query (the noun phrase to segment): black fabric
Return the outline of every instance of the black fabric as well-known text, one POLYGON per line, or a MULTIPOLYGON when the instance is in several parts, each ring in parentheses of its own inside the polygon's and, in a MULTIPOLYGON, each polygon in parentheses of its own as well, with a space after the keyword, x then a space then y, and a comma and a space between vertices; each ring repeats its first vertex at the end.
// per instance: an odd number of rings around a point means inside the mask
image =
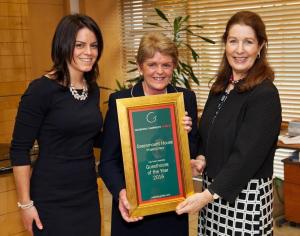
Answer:
POLYGON ((273 160, 281 123, 281 106, 278 91, 271 81, 264 81, 249 92, 239 93, 235 89, 231 91, 215 119, 213 123, 211 122, 216 112, 222 94, 214 95, 210 94, 206 104, 199 124, 200 144, 199 154, 203 154, 206 158, 207 163, 206 168, 207 175, 215 180, 210 187, 213 191, 229 202, 233 202, 237 196, 246 185, 250 179, 255 179, 271 177, 273 173, 273 160))
MULTIPOLYGON (((166 213, 150 216, 146 216, 142 221, 134 223, 126 223, 122 218, 119 212, 118 205, 118 196, 121 189, 125 188, 125 184, 123 166, 119 129, 116 105, 116 99, 121 98, 144 96, 141 81, 132 88, 134 89, 124 90, 111 94, 109 101, 109 108, 104 122, 103 139, 103 148, 102 148, 99 168, 99 172, 108 189, 112 194, 114 199, 112 207, 112 223, 111 228, 112 236, 142 236, 162 235, 169 236, 174 235, 183 236, 188 235, 188 218, 187 214, 178 217, 175 212, 166 213)), ((191 157, 194 158, 197 152, 198 139, 197 134, 197 107, 195 94, 191 91, 169 85, 167 88, 167 93, 183 92, 185 105, 186 110, 193 121, 193 125, 192 130, 189 134, 189 140, 191 157)))
POLYGON ((102 119, 99 107, 99 89, 93 88, 86 101, 79 101, 74 99, 69 90, 60 85, 56 81, 43 77, 31 83, 21 99, 15 125, 10 153, 12 164, 16 166, 30 164, 28 153, 35 139, 39 145, 39 156, 34 166, 31 179, 31 197, 35 204, 44 227, 41 231, 34 227, 35 236, 45 235, 50 236, 64 236, 68 235, 77 236, 100 236, 100 213, 97 186, 97 178, 95 168, 95 162, 93 154, 93 145, 99 135, 102 125, 102 119))

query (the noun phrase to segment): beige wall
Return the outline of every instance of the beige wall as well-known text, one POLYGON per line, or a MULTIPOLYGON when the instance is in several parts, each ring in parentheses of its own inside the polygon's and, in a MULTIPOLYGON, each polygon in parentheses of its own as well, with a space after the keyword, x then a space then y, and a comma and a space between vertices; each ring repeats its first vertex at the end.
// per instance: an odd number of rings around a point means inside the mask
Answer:
POLYGON ((28 18, 28 5, 26 0, 20 1, 8 1, 0 1, 0 143, 6 143, 10 142, 16 110, 20 96, 26 87, 27 86, 27 82, 30 78, 31 69, 30 66, 30 48, 28 42, 29 29, 28 18))
POLYGON ((30 37, 31 52, 32 56, 31 59, 31 79, 34 79, 40 76, 50 69, 51 65, 51 43, 55 28, 59 21, 65 13, 65 0, 28 0, 29 23, 30 27, 30 37))
POLYGON ((28 82, 44 73, 50 66, 50 46, 54 29, 59 19, 63 16, 65 7, 63 0, 9 0, 0 2, 0 143, 10 143, 15 117, 20 97, 28 85, 28 82))

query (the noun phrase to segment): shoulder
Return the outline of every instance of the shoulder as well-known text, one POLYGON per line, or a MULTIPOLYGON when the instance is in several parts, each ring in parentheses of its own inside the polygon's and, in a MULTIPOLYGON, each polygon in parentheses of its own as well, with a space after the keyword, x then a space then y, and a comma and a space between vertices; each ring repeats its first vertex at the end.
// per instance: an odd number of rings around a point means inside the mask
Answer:
POLYGON ((42 76, 42 77, 35 79, 31 81, 28 87, 29 90, 34 90, 32 91, 40 92, 44 93, 48 91, 51 91, 59 87, 60 85, 55 81, 46 77, 47 76, 42 76))
POLYGON ((29 83, 29 85, 24 95, 31 95, 43 98, 47 98, 48 97, 61 87, 57 82, 48 78, 44 76, 41 77, 36 79, 35 79, 29 83))
POLYGON ((281 110, 281 106, 280 97, 278 91, 278 90, 272 81, 266 80, 260 84, 255 87, 249 94, 248 98, 246 101, 245 105, 250 108, 252 107, 255 111, 256 112, 272 113, 274 117, 276 113, 277 114, 280 114, 281 110))
POLYGON ((195 93, 191 90, 186 88, 180 87, 175 87, 178 92, 182 92, 188 94, 193 94, 195 93))
POLYGON ((115 92, 110 94, 110 101, 111 99, 115 100, 121 98, 126 98, 131 97, 131 89, 126 89, 124 90, 117 91, 115 92))
POLYGON ((195 95, 194 91, 184 88, 180 87, 176 87, 176 89, 178 92, 182 92, 184 95, 185 96, 191 97, 195 97, 195 95))
POLYGON ((260 97, 262 96, 268 98, 272 98, 279 97, 279 93, 277 88, 276 87, 273 83, 272 81, 268 80, 264 80, 263 82, 255 87, 250 94, 250 98, 260 97))

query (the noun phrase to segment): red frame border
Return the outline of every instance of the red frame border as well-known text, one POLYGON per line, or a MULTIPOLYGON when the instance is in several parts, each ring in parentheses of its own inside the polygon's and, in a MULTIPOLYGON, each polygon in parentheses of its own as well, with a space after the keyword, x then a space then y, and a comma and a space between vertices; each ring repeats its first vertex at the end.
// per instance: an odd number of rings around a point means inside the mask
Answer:
POLYGON ((170 104, 168 105, 154 105, 136 108, 130 108, 128 111, 129 117, 130 133, 132 145, 131 146, 133 153, 134 169, 135 173, 135 178, 137 189, 138 202, 139 204, 155 202, 172 199, 174 198, 183 197, 183 189, 181 169, 181 165, 179 157, 179 153, 178 140, 176 125, 175 112, 174 104, 170 104), (175 156, 175 160, 177 172, 179 192, 179 194, 177 195, 166 197, 158 198, 150 200, 143 201, 141 195, 141 191, 138 165, 136 149, 136 143, 134 134, 134 130, 132 117, 132 113, 135 112, 143 111, 147 110, 151 111, 152 110, 164 109, 169 107, 170 111, 171 119, 172 134, 174 143, 173 144, 175 156))

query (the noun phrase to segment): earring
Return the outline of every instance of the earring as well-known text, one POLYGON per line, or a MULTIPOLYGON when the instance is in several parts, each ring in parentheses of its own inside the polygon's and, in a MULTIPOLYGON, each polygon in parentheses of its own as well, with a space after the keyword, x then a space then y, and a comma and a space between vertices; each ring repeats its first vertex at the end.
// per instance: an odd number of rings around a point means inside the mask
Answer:
POLYGON ((258 52, 257 57, 257 59, 260 59, 260 55, 261 57, 260 52, 258 52))

